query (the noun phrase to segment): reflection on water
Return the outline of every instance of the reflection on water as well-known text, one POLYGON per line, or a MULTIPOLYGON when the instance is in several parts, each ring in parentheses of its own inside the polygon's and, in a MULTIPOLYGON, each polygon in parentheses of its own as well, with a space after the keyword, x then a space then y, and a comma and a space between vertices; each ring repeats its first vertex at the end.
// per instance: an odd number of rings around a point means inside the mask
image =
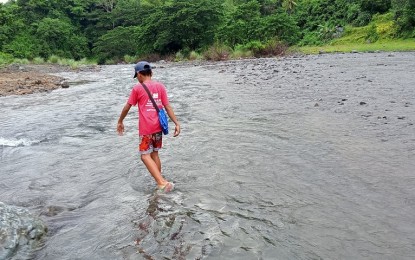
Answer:
POLYGON ((165 176, 176 183, 174 192, 167 194, 154 194, 154 181, 140 161, 137 151, 137 113, 134 109, 125 120, 126 134, 120 138, 115 132, 116 121, 132 87, 131 66, 106 66, 101 73, 63 73, 69 80, 85 83, 46 94, 0 98, 0 202, 28 208, 45 222, 49 229, 44 246, 34 253, 33 259, 364 259, 411 259, 414 254, 415 179, 413 175, 415 142, 414 119, 415 112, 414 73, 415 53, 380 54, 355 54, 282 59, 266 59, 205 64, 201 66, 164 64, 155 70, 155 77, 164 82, 183 129, 180 138, 165 137, 164 148, 160 154, 165 176))

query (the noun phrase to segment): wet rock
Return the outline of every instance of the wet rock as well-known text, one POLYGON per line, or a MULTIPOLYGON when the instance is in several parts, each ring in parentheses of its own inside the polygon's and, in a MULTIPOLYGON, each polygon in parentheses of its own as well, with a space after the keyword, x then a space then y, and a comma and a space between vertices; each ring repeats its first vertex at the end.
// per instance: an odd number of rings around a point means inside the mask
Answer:
POLYGON ((40 214, 43 215, 50 217, 55 216, 65 211, 65 208, 60 206, 49 206, 40 214))
POLYGON ((25 256, 28 256, 39 244, 41 238, 47 233, 47 229, 41 220, 32 215, 27 209, 14 206, 10 206, 0 202, 0 259, 8 259, 12 257, 16 259, 21 259, 25 256))
POLYGON ((65 81, 61 83, 61 87, 64 88, 69 88, 69 83, 66 81, 65 81))

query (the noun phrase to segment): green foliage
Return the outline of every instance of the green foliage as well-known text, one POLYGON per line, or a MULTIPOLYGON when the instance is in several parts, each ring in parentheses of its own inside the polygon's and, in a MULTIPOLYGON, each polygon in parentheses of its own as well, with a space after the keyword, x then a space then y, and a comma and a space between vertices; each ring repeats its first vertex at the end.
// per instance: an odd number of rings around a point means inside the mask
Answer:
POLYGON ((306 31, 302 39, 299 43, 298 45, 301 46, 311 45, 312 46, 317 46, 323 44, 320 34, 318 31, 306 31))
POLYGON ((250 58, 253 57, 253 53, 251 51, 244 48, 243 45, 237 45, 234 50, 231 54, 231 58, 236 59, 246 58, 250 58))
POLYGON ((367 34, 365 40, 366 38, 366 41, 370 43, 375 42, 379 39, 379 34, 377 33, 376 26, 377 25, 373 24, 369 27, 369 30, 367 34))
POLYGON ((371 20, 372 16, 373 15, 368 12, 361 12, 363 11, 359 12, 357 17, 356 19, 352 21, 352 25, 357 26, 363 26, 368 25, 371 20))
POLYGON ((10 64, 13 60, 13 56, 9 54, 1 52, 0 53, 0 65, 2 66, 8 64, 10 64))
POLYGON ((276 37, 292 45, 300 40, 300 30, 296 23, 296 21, 285 12, 276 12, 270 15, 265 16, 261 16, 260 11, 260 7, 257 1, 250 1, 237 7, 234 12, 233 12, 226 17, 224 25, 219 30, 216 37, 230 46, 235 46, 239 44, 245 44, 251 41, 259 41, 263 42, 276 37))
POLYGON ((225 60, 229 57, 232 50, 231 49, 231 48, 225 45, 218 42, 216 42, 216 43, 207 49, 203 54, 204 58, 208 60, 216 61, 225 60))
POLYGON ((233 56, 247 57, 252 56, 258 57, 269 56, 276 56, 284 54, 287 49, 287 45, 283 42, 275 38, 269 40, 264 43, 257 41, 251 41, 244 45, 237 45, 234 52, 233 56))
POLYGON ((45 63, 45 59, 41 57, 35 57, 32 61, 33 64, 43 64, 45 63))
POLYGON ((168 59, 199 59, 202 55, 213 60, 223 59, 230 56, 238 58, 266 55, 278 55, 285 52, 286 45, 319 45, 330 42, 342 35, 338 28, 349 28, 342 40, 347 41, 355 40, 360 43, 379 41, 399 37, 415 37, 415 0, 215 0, 29 0, 14 0, 0 5, 0 52, 4 55, 9 54, 16 58, 33 60, 37 57, 47 58, 56 55, 61 59, 65 59, 69 66, 77 66, 77 60, 84 58, 96 58, 99 63, 126 61, 141 58, 156 60, 161 58, 168 59), (362 29, 349 29, 355 25, 362 29))
POLYGON ((18 35, 9 43, 4 45, 3 48, 4 51, 11 54, 12 55, 17 58, 28 58, 32 59, 35 56, 39 55, 39 41, 33 36, 26 32, 22 32, 24 33, 18 35))
POLYGON ((16 59, 17 58, 13 59, 12 63, 14 64, 25 65, 30 63, 28 59, 25 58, 21 59, 18 58, 16 59))
POLYGON ((264 45, 262 50, 260 50, 259 56, 280 56, 285 54, 288 49, 288 45, 284 42, 279 40, 276 38, 275 38, 267 41, 264 45))
POLYGON ((208 46, 214 42, 214 33, 220 21, 220 0, 197 0, 191 1, 177 0, 173 0, 156 9, 147 17, 146 22, 142 27, 142 33, 139 37, 140 46, 142 46, 142 54, 156 52, 163 54, 175 53, 180 50, 185 49, 193 50, 208 46))
POLYGON ((365 42, 363 43, 350 42, 342 44, 341 42, 335 44, 331 43, 326 45, 320 46, 306 46, 298 48, 292 47, 291 51, 304 53, 309 54, 317 54, 320 52, 332 53, 333 52, 347 52, 356 51, 363 52, 386 51, 411 51, 415 50, 415 43, 413 39, 390 39, 388 40, 378 40, 377 42, 369 44, 365 42))
POLYGON ((135 55, 138 51, 138 46, 140 46, 138 40, 141 28, 132 26, 128 27, 122 27, 120 26, 110 31, 104 35, 99 38, 94 47, 93 51, 97 58, 99 63, 104 63, 108 59, 116 59, 121 60, 126 55, 135 55))
POLYGON ((388 40, 394 38, 397 34, 398 28, 396 24, 393 19, 393 14, 391 13, 380 15, 375 15, 372 21, 369 25, 362 27, 355 27, 347 26, 343 37, 335 40, 330 43, 336 45, 341 45, 357 43, 361 44, 365 44, 372 43, 384 40, 388 40))
POLYGON ((367 11, 372 14, 381 13, 381 14, 387 12, 391 7, 391 0, 360 0, 361 9, 364 11, 367 11))
POLYGON ((51 55, 48 59, 48 63, 52 63, 55 64, 59 63, 60 57, 56 55, 51 55))
POLYGON ((189 60, 202 60, 202 55, 198 53, 195 51, 191 51, 189 54, 189 60))
POLYGON ((371 20, 371 14, 367 15, 364 10, 362 10, 357 0, 303 0, 299 2, 294 15, 295 16, 299 26, 303 29, 304 37, 301 42, 304 44, 311 42, 324 42, 330 39, 335 28, 339 26, 343 27, 348 23, 353 23, 360 26, 365 25, 371 20))
POLYGON ((88 52, 87 43, 86 38, 82 36, 75 33, 74 28, 68 21, 58 19, 48 18, 43 18, 37 25, 36 36, 39 42, 40 50, 40 55, 43 57, 47 57, 52 54, 56 54, 62 57, 69 58, 74 58, 78 59, 86 56, 88 52))
POLYGON ((138 59, 136 56, 124 55, 124 59, 123 57, 124 62, 131 64, 135 63, 139 60, 138 59))
POLYGON ((415 1, 413 0, 395 0, 391 2, 393 4, 395 20, 398 28, 398 32, 400 36, 407 37, 405 38, 415 37, 415 1))

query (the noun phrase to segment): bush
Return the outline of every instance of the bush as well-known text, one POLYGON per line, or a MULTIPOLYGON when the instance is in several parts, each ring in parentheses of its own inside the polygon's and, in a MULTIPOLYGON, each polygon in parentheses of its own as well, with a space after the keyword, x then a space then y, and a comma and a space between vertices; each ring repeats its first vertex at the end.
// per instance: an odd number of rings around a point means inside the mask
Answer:
POLYGON ((357 15, 359 16, 352 22, 352 25, 357 26, 366 26, 371 20, 372 19, 372 15, 368 12, 361 12, 357 15))
POLYGON ((375 24, 372 24, 369 29, 369 31, 366 37, 366 41, 368 41, 370 43, 376 42, 379 38, 379 34, 377 33, 376 26, 375 24))
POLYGON ((19 64, 23 65, 24 64, 28 64, 30 63, 28 59, 24 58, 21 59, 17 58, 19 59, 14 59, 13 62, 15 64, 19 64))
POLYGON ((194 51, 191 51, 189 55, 189 60, 201 60, 203 58, 202 55, 194 51))
POLYGON ((253 51, 251 52, 255 54, 254 55, 259 53, 264 49, 264 45, 259 41, 251 41, 244 45, 244 49, 246 50, 253 51))
POLYGON ((372 18, 372 22, 377 25, 376 26, 376 32, 379 34, 380 38, 392 38, 398 35, 398 31, 399 29, 395 21, 394 20, 394 14, 391 12, 388 13, 384 14, 375 14, 372 18))
POLYGON ((139 27, 118 27, 114 29, 101 36, 95 44, 93 51, 100 63, 104 63, 106 59, 122 60, 125 55, 132 55, 137 54, 139 45, 137 39, 137 34, 140 29, 139 27))
POLYGON ((250 58, 254 56, 252 52, 248 50, 240 49, 237 46, 234 51, 231 53, 230 57, 233 59, 239 59, 246 58, 250 58))
POLYGON ((52 55, 48 58, 47 62, 48 60, 48 64, 49 63, 57 64, 60 60, 60 57, 56 55, 52 55))
POLYGON ((4 50, 13 55, 14 57, 19 58, 33 58, 33 56, 38 55, 39 51, 38 50, 38 44, 35 38, 26 33, 17 36, 8 44, 4 46, 4 50))
POLYGON ((361 0, 361 6, 362 10, 367 11, 372 14, 380 13, 384 13, 388 11, 391 7, 391 0, 361 0))
POLYGON ((398 32, 400 36, 407 38, 415 37, 415 1, 413 0, 403 0, 404 3, 399 3, 401 4, 395 3, 394 6, 395 9, 394 14, 394 19, 396 22, 397 28, 397 32, 398 32))
POLYGON ((6 53, 0 52, 0 65, 4 65, 12 63, 13 59, 14 59, 12 55, 6 53))
POLYGON ((288 48, 288 45, 283 42, 278 40, 279 39, 272 39, 268 41, 267 41, 263 47, 258 54, 262 56, 280 56, 285 54, 288 48))
POLYGON ((223 44, 217 43, 215 43, 215 44, 207 49, 203 54, 203 56, 206 58, 204 59, 216 61, 225 60, 230 56, 231 50, 229 47, 223 44))
POLYGON ((180 51, 178 51, 175 55, 175 61, 181 61, 185 60, 185 58, 184 54, 180 51))
POLYGON ((232 58, 235 59, 245 58, 249 58, 254 56, 251 50, 249 50, 246 46, 246 45, 239 44, 235 46, 233 51, 231 55, 232 58))
POLYGON ((124 55, 124 59, 123 57, 124 62, 125 62, 129 64, 137 63, 135 62, 138 60, 136 56, 124 55))
POLYGON ((300 46, 311 45, 317 46, 323 44, 322 40, 321 40, 318 32, 314 31, 312 32, 306 32, 302 39, 298 45, 300 46))
POLYGON ((32 63, 37 64, 44 64, 45 62, 44 58, 40 57, 35 57, 32 61, 32 63))

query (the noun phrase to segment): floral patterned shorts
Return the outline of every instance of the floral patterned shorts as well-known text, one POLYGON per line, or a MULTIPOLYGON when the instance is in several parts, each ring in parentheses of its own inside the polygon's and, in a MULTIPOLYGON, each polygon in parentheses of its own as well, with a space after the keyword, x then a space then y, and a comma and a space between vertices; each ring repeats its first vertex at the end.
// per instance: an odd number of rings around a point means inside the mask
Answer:
POLYGON ((162 146, 162 132, 157 132, 159 133, 156 133, 148 135, 144 135, 140 136, 140 143, 139 148, 140 154, 148 154, 159 150, 162 146))

